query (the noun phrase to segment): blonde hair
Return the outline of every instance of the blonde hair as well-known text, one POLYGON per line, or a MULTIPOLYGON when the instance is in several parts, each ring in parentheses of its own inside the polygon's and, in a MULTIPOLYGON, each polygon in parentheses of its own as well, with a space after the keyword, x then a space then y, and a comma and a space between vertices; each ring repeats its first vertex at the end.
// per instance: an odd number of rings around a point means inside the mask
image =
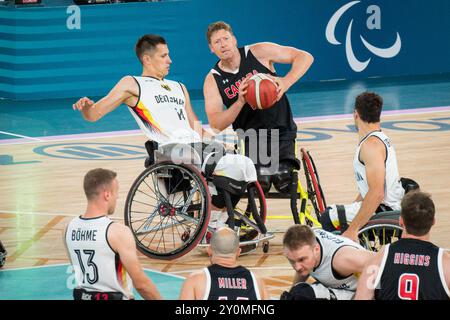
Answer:
POLYGON ((317 243, 316 237, 314 233, 310 227, 306 225, 292 225, 286 232, 283 239, 283 246, 290 250, 295 250, 302 247, 306 245, 313 246, 317 243))
POLYGON ((231 26, 227 23, 223 21, 219 21, 209 24, 206 34, 207 40, 209 45, 211 42, 211 37, 213 33, 220 30, 224 30, 230 32, 233 36, 233 32, 231 26))
POLYGON ((111 170, 98 168, 91 170, 85 175, 83 185, 86 196, 88 200, 94 199, 101 191, 101 188, 110 187, 112 182, 116 177, 117 173, 111 170))

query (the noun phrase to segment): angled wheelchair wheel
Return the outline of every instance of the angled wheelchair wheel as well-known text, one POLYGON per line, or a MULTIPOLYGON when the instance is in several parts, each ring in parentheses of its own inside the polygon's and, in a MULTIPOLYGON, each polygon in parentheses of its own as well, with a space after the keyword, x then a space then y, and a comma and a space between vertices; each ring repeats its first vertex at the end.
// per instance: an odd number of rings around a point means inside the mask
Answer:
POLYGON ((125 224, 129 226, 135 238, 138 250, 147 256, 153 258, 170 260, 183 256, 195 248, 204 235, 208 226, 210 215, 210 196, 206 182, 200 172, 195 167, 188 165, 180 165, 169 162, 161 162, 146 169, 137 177, 128 194, 125 206, 125 224))
POLYGON ((258 181, 250 183, 247 187, 247 191, 243 197, 239 201, 233 209, 234 217, 234 224, 239 227, 240 242, 253 240, 255 238, 261 233, 266 233, 265 224, 267 213, 267 207, 264 193, 258 181), (253 215, 252 204, 254 204, 257 216, 253 215))
POLYGON ((358 236, 361 245, 368 250, 373 251, 378 251, 382 246, 397 241, 401 237, 403 230, 399 224, 399 212, 387 212, 378 214, 371 218, 365 226, 359 230, 358 236))
POLYGON ((2 268, 5 264, 6 262, 7 252, 1 241, 0 242, 0 268, 2 268))
POLYGON ((309 152, 302 148, 301 147, 302 161, 306 179, 307 187, 308 197, 312 203, 317 217, 320 217, 320 214, 325 211, 326 203, 322 188, 321 187, 319 178, 318 173, 313 160, 309 152))

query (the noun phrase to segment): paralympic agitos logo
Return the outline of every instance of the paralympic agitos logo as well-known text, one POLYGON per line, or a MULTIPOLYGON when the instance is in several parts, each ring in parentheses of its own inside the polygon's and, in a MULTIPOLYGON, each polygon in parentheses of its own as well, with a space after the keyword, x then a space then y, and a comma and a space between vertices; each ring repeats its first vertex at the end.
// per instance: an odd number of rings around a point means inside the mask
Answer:
MULTIPOLYGON (((355 55, 352 45, 352 30, 353 20, 352 18, 348 24, 345 41, 345 50, 347 59, 350 66, 355 72, 360 72, 366 69, 371 59, 370 57, 365 61, 360 61, 355 55)), ((399 34, 397 31, 395 43, 391 46, 386 48, 380 48, 375 46, 370 43, 360 34, 360 38, 364 46, 374 55, 383 58, 391 58, 396 56, 400 52, 401 46, 401 39, 399 34)), ((328 42, 334 45, 340 45, 341 43, 335 38, 335 29, 337 24, 346 11, 350 9, 353 6, 361 2, 362 1, 353 1, 344 5, 335 12, 328 22, 326 29, 326 38, 328 42)), ((375 5, 369 5, 366 12, 371 15, 367 18, 367 22, 366 24, 368 29, 381 29, 381 10, 379 6, 375 5)))

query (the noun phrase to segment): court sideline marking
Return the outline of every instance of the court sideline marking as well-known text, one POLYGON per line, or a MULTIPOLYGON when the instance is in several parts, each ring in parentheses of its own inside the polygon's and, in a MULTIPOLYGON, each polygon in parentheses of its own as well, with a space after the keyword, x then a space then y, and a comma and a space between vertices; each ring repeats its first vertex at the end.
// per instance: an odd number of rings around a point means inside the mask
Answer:
MULTIPOLYGON (((0 218, 2 218, 2 214, 23 215, 30 215, 51 216, 55 216, 74 217, 78 217, 81 215, 79 214, 70 214, 60 213, 38 212, 27 212, 17 211, 1 210, 0 208, 0 218)), ((292 215, 269 215, 268 214, 267 219, 292 219, 292 215)), ((124 220, 124 218, 123 217, 119 217, 109 216, 110 219, 115 220, 124 220)))
MULTIPOLYGON (((120 137, 127 136, 144 136, 141 129, 135 130, 115 131, 107 132, 73 134, 50 136, 34 138, 28 137, 25 139, 0 139, 0 146, 5 145, 12 145, 36 143, 36 141, 23 141, 29 139, 36 139, 38 143, 62 141, 79 140, 120 137)), ((414 115, 428 113, 436 113, 450 111, 450 106, 441 106, 439 107, 422 108, 398 110, 390 110, 382 112, 382 117, 388 116, 409 115, 414 115)), ((337 115, 316 116, 310 117, 298 117, 294 118, 294 121, 299 124, 315 122, 325 122, 339 120, 344 120, 353 119, 353 114, 339 114, 337 115)), ((210 128, 209 125, 203 125, 203 128, 210 128)), ((222 131, 228 130, 228 128, 222 131)))
POLYGON ((19 137, 26 139, 35 140, 40 142, 44 141, 42 139, 30 137, 28 136, 16 134, 8 132, 2 131, 0 131, 0 134, 9 135, 19 137))

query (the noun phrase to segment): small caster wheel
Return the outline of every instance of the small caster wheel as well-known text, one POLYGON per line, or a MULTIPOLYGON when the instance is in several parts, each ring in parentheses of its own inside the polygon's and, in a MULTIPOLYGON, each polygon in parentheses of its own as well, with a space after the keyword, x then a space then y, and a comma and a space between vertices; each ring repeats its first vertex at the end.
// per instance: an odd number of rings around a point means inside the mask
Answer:
POLYGON ((269 249, 269 242, 264 242, 263 245, 263 251, 264 253, 268 253, 269 249))

